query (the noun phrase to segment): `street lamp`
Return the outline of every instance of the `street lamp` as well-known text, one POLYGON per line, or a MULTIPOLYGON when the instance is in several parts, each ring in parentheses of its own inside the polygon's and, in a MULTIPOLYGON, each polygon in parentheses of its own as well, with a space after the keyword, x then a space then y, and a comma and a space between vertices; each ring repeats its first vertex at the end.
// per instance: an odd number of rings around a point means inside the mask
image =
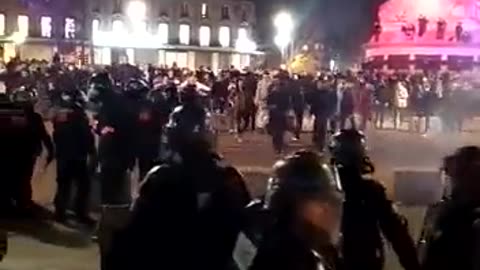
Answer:
POLYGON ((274 25, 276 29, 276 35, 274 38, 274 42, 279 48, 281 52, 282 56, 282 63, 285 59, 286 49, 288 45, 292 42, 292 35, 294 24, 292 17, 289 13, 285 12, 281 12, 275 16, 274 21, 274 25))

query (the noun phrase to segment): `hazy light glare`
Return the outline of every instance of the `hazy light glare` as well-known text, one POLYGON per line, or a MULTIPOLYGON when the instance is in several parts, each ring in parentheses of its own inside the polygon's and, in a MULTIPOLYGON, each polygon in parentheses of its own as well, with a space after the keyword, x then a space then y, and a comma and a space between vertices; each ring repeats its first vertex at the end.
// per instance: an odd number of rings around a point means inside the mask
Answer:
POLYGON ((144 2, 140 1, 132 1, 128 4, 126 13, 129 18, 133 21, 142 20, 144 20, 146 16, 146 6, 144 2))

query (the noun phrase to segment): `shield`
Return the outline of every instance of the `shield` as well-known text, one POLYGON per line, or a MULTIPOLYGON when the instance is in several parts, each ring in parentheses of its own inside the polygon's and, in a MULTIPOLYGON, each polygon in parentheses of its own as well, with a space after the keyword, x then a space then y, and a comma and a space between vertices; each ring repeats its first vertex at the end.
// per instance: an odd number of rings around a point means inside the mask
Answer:
POLYGON ((400 168, 395 170, 394 175, 394 199, 404 205, 413 206, 424 206, 431 205, 440 201, 442 197, 444 189, 444 184, 439 170, 420 168, 400 168))

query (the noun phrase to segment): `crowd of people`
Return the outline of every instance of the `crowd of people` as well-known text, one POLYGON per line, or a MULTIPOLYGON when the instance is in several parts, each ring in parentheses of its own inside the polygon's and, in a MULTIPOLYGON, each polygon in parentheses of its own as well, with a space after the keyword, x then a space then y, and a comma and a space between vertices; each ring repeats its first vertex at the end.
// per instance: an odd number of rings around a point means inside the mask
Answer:
POLYGON ((480 148, 465 147, 446 159, 444 170, 449 178, 451 189, 442 202, 432 207, 421 243, 421 256, 417 255, 416 245, 408 230, 406 219, 396 211, 380 182, 370 178, 376 169, 366 152, 364 131, 374 113, 375 128, 383 128, 385 116, 391 110, 395 129, 406 117, 425 118, 427 130, 430 116, 439 114, 451 130, 460 130, 457 120, 470 113, 467 104, 473 94, 448 74, 389 74, 373 72, 321 73, 291 75, 286 71, 255 71, 230 69, 215 74, 206 67, 193 72, 185 69, 148 66, 144 70, 128 65, 107 67, 101 70, 81 69, 56 63, 49 65, 18 62, 7 64, 3 75, 5 92, 0 97, 0 143, 4 177, 0 191, 0 215, 32 215, 31 179, 33 167, 43 148, 47 149, 47 164, 55 159, 57 163, 57 189, 54 201, 55 221, 63 223, 71 222, 66 210, 72 207, 77 221, 89 225, 97 223, 90 217, 89 200, 93 175, 97 175, 101 188, 101 215, 97 230, 102 270, 162 268, 169 269, 236 269, 238 264, 232 257, 238 236, 242 232, 258 249, 248 267, 253 270, 384 269, 383 241, 387 240, 395 250, 405 270, 478 269, 478 200, 480 189, 476 181, 479 174, 480 148), (225 114, 228 124, 240 144, 242 133, 249 129, 259 129, 271 135, 274 150, 279 156, 265 194, 256 200, 252 198, 239 171, 215 152, 217 129, 212 118, 225 114), (313 150, 285 155, 285 132, 291 132, 296 140, 301 136, 306 113, 313 117, 313 150), (138 165, 141 181, 138 198, 132 199, 131 172, 138 165), (53 122, 52 137, 43 124, 44 119, 53 122), (73 207, 69 206, 74 184, 76 192, 73 207))

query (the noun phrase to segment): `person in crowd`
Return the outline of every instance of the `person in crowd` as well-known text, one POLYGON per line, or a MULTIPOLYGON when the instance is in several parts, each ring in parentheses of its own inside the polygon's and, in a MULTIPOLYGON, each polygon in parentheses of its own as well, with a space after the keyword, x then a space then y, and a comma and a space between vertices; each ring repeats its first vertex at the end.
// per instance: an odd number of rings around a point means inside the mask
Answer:
POLYGON ((356 126, 354 115, 354 110, 355 104, 353 91, 353 85, 351 82, 347 82, 341 79, 337 86, 337 92, 339 99, 339 121, 338 119, 339 128, 342 129, 346 128, 347 119, 350 123, 350 127, 355 128, 356 126))
POLYGON ((269 94, 270 86, 272 83, 272 79, 269 71, 263 71, 261 80, 259 80, 256 93, 254 102, 257 109, 256 120, 256 126, 262 129, 265 128, 268 121, 267 98, 269 94))
POLYGON ((285 151, 285 147, 284 136, 287 129, 287 113, 290 106, 289 90, 288 88, 287 79, 284 73, 276 74, 267 98, 267 104, 269 111, 269 121, 267 129, 272 138, 273 149, 277 155, 281 155, 285 151))
POLYGON ((115 88, 109 74, 104 72, 95 75, 91 80, 88 97, 95 114, 94 117, 97 122, 94 129, 99 137, 98 148, 98 162, 100 167, 101 199, 102 212, 98 228, 100 251, 102 270, 104 269, 105 257, 111 246, 111 237, 116 230, 119 230, 124 223, 131 203, 131 190, 130 186, 131 178, 131 169, 135 162, 135 151, 134 146, 135 138, 135 129, 137 121, 137 114, 130 101, 121 90, 115 88))
POLYGON ((343 205, 342 234, 341 252, 343 256, 345 269, 362 269, 381 270, 384 266, 384 259, 383 236, 389 241, 396 253, 403 268, 407 270, 420 270, 414 242, 409 233, 406 219, 396 211, 386 194, 385 188, 377 181, 373 180, 366 175, 374 173, 374 167, 366 152, 364 135, 359 131, 351 129, 341 131, 333 136, 330 148, 331 156, 345 194, 345 201, 343 205))
POLYGON ((243 83, 239 77, 232 79, 232 80, 229 86, 229 95, 228 99, 231 104, 231 120, 235 135, 237 142, 242 143, 242 135, 246 128, 247 122, 246 124, 245 118, 247 107, 247 99, 246 94, 244 91, 243 83))
POLYGON ((328 126, 328 122, 330 117, 332 116, 331 111, 331 107, 330 93, 329 86, 327 78, 320 78, 316 83, 316 88, 306 94, 306 101, 310 108, 310 113, 315 117, 314 122, 314 126, 312 139, 315 146, 318 151, 323 152, 325 148, 327 140, 328 126))
POLYGON ((11 153, 10 161, 13 167, 8 169, 13 173, 7 177, 12 183, 13 193, 17 211, 23 214, 31 215, 35 205, 32 198, 32 186, 31 182, 34 168, 38 157, 43 153, 43 145, 47 151, 46 166, 51 163, 54 157, 54 148, 51 137, 47 132, 41 115, 34 110, 35 97, 33 93, 23 88, 21 88, 12 92, 12 100, 25 111, 25 124, 28 128, 27 132, 19 134, 14 140, 18 140, 19 144, 17 148, 11 153))
POLYGON ((443 201, 438 207, 434 214, 429 216, 425 222, 428 226, 424 228, 420 257, 422 270, 439 269, 439 270, 462 269, 478 269, 480 266, 480 257, 478 256, 480 248, 480 204, 479 200, 480 190, 480 186, 478 182, 478 177, 480 177, 480 148, 473 146, 468 146, 458 149, 449 159, 448 173, 451 179, 451 193, 448 199, 443 201))
POLYGON ((53 126, 53 141, 56 149, 57 171, 57 189, 54 201, 55 209, 55 216, 56 220, 63 223, 67 221, 67 213, 74 183, 76 190, 74 209, 78 221, 91 225, 95 222, 89 217, 89 204, 91 185, 91 181, 88 168, 89 160, 96 160, 96 153, 94 137, 91 128, 88 117, 85 111, 86 100, 84 94, 73 86, 69 89, 66 89, 61 95, 61 101, 55 105, 54 114, 52 118, 53 126))
POLYGON ((259 245, 257 253, 249 269, 254 270, 315 270, 319 269, 330 270, 343 269, 342 265, 336 246, 338 242, 342 213, 343 194, 324 161, 315 152, 301 151, 277 162, 274 167, 273 180, 276 184, 271 192, 271 199, 266 207, 271 211, 273 225, 268 229, 259 245))
POLYGON ((255 130, 255 121, 256 117, 257 109, 255 105, 255 98, 257 90, 257 80, 254 74, 248 70, 246 70, 245 74, 243 74, 240 86, 245 96, 245 109, 243 118, 244 120, 245 130, 250 129, 253 131, 255 130))
POLYGON ((371 110, 373 98, 371 86, 363 79, 358 82, 358 88, 354 91, 353 95, 354 99, 355 112, 359 115, 360 118, 359 129, 363 131, 366 130, 368 121, 370 121, 371 117, 371 110))
POLYGON ((290 85, 289 88, 291 92, 291 101, 292 109, 294 113, 295 117, 295 124, 293 132, 294 136, 292 140, 297 141, 300 139, 300 135, 302 130, 305 108, 305 99, 304 95, 305 95, 306 88, 311 87, 306 78, 299 78, 298 76, 290 81, 290 85))
POLYGON ((409 95, 408 90, 404 82, 397 80, 394 84, 394 89, 393 89, 395 94, 394 97, 393 112, 393 117, 394 129, 401 127, 406 111, 407 107, 408 109, 409 103, 408 105, 409 95))

